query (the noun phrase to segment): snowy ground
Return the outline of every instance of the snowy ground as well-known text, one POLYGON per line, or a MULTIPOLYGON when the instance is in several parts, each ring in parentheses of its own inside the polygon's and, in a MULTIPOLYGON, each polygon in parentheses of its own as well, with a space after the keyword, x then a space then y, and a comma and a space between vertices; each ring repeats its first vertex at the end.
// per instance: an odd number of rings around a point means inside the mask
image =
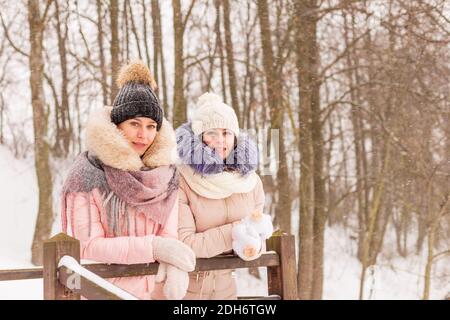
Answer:
MULTIPOLYGON (((0 215, 0 270, 19 268, 29 268, 33 267, 30 262, 30 250, 35 222, 37 207, 37 194, 36 179, 32 160, 16 160, 6 148, 0 146, 0 201, 2 208, 0 215)), ((419 256, 411 256, 406 259, 397 256, 394 249, 386 251, 375 268, 369 272, 366 282, 365 295, 366 299, 420 299, 423 291, 423 272, 425 268, 425 255, 419 256)), ((326 232, 324 294, 324 299, 358 299, 359 285, 360 265, 355 256, 355 244, 341 228, 328 228, 326 232)), ((0 300, 9 299, 42 299, 42 280, 0 281, 0 300)), ((433 268, 430 299, 443 299, 450 290, 450 257, 437 260, 433 268)), ((267 295, 267 276, 264 268, 260 268, 262 279, 258 280, 248 274, 247 270, 243 269, 237 271, 238 294, 246 296, 255 295, 267 295)), ((59 185, 65 170, 60 170, 55 178, 56 185, 59 185)), ((53 234, 58 233, 59 219, 55 224, 53 234)), ((388 238, 386 244, 388 248, 394 248, 388 238)), ((55 203, 55 209, 59 204, 55 203)))

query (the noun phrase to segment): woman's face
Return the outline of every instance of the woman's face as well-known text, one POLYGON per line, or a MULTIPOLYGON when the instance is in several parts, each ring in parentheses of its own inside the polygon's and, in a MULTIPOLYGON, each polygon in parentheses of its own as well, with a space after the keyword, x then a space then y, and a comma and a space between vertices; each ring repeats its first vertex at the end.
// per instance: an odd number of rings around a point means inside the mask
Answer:
POLYGON ((120 123, 118 127, 122 132, 134 150, 140 155, 141 157, 153 142, 156 136, 157 132, 157 123, 153 120, 149 118, 145 117, 139 117, 130 119, 120 123))
POLYGON ((215 150, 216 154, 222 157, 222 159, 226 159, 234 147, 235 136, 233 132, 227 129, 221 128, 217 128, 208 130, 203 133, 203 142, 211 148, 215 150))

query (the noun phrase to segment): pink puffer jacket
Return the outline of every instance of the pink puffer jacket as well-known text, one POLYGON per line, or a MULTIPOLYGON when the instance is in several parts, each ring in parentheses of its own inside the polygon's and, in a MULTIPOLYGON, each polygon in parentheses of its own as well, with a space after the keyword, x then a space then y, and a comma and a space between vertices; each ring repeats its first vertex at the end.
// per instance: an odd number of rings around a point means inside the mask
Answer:
MULTIPOLYGON (((105 231, 108 227, 105 211, 98 208, 103 205, 98 189, 94 189, 88 198, 88 193, 72 193, 67 195, 67 206, 73 208, 75 213, 69 220, 71 230, 74 237, 80 240, 81 250, 81 259, 93 260, 98 262, 120 264, 129 264, 150 263, 155 261, 153 254, 153 239, 155 235, 159 236, 177 238, 178 203, 173 208, 167 223, 164 228, 150 220, 145 218, 144 214, 130 208, 129 213, 129 224, 130 235, 111 238, 105 238, 105 231), (89 237, 89 223, 91 230, 89 237)), ((160 284, 152 295, 155 288, 154 276, 143 276, 141 277, 127 277, 106 279, 114 284, 141 299, 163 299, 160 284)), ((122 234, 126 234, 127 228, 125 219, 121 217, 119 223, 122 234)))

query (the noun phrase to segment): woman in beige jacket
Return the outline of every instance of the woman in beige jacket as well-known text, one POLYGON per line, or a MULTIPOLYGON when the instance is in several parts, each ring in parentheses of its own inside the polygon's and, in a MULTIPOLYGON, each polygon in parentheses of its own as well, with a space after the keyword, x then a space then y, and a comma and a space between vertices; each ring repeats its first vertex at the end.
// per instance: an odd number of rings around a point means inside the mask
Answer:
MULTIPOLYGON (((232 253, 232 228, 243 219, 254 212, 263 212, 265 198, 261 180, 255 172, 258 160, 256 143, 247 135, 239 132, 238 120, 233 109, 222 102, 220 97, 211 93, 206 93, 200 97, 191 121, 180 126, 176 132, 180 160, 179 219, 178 235, 180 240, 192 248, 198 258, 208 258, 224 253, 232 253)), ((236 287, 233 270, 220 270, 216 271, 191 273, 188 291, 184 299, 236 299, 236 287)))

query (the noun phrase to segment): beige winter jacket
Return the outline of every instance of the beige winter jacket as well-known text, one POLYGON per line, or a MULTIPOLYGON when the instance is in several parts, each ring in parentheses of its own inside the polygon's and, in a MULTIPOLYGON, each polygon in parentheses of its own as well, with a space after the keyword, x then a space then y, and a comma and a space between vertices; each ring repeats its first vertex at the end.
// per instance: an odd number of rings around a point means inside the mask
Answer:
MULTIPOLYGON (((208 258, 232 251, 232 239, 231 235, 232 223, 241 219, 255 211, 263 212, 265 199, 262 182, 258 176, 255 188, 251 192, 245 193, 235 193, 225 199, 208 199, 197 194, 191 189, 182 174, 180 178, 179 201, 179 216, 178 233, 179 239, 191 247, 198 258, 208 258)), ((206 299, 210 300, 225 299, 236 299, 236 287, 233 270, 222 270, 216 271, 191 273, 188 291, 184 299, 206 299)))

